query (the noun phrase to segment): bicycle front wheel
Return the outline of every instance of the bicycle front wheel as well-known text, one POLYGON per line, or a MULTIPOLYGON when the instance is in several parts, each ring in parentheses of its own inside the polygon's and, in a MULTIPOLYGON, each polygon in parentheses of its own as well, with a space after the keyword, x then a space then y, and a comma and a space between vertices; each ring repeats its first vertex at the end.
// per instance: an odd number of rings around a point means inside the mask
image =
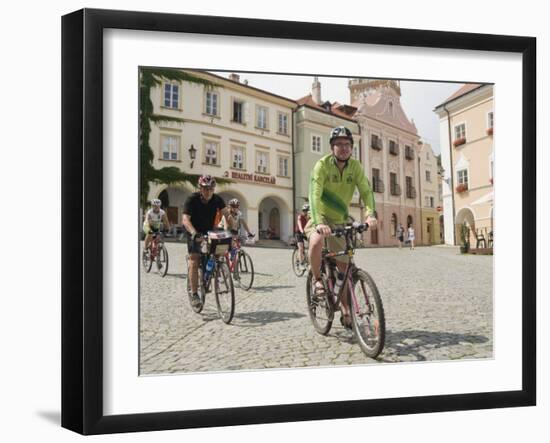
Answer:
POLYGON ((316 331, 322 335, 327 335, 331 328, 334 317, 334 311, 328 297, 330 296, 325 274, 322 275, 322 279, 325 290, 325 294, 322 296, 316 296, 314 290, 313 274, 310 270, 307 277, 306 292, 306 298, 309 317, 316 331))
POLYGON ((216 302, 218 313, 224 323, 229 324, 233 318, 235 307, 235 299, 233 283, 230 271, 227 263, 223 261, 217 264, 214 279, 214 287, 216 302))
POLYGON ((142 253, 142 264, 144 268, 145 272, 149 273, 151 269, 153 261, 152 262, 150 250, 144 250, 142 253))
POLYGON ((249 254, 241 250, 239 254, 238 260, 235 267, 234 275, 234 279, 242 290, 249 290, 252 286, 254 279, 254 268, 252 260, 249 254))
POLYGON ((358 269, 353 278, 354 290, 354 295, 348 294, 349 305, 351 308, 352 326, 354 334, 363 352, 370 358, 376 358, 383 349, 385 340, 385 320, 384 311, 380 295, 375 283, 371 276, 366 272, 358 269))
POLYGON ((306 266, 302 266, 299 259, 299 249, 295 248, 292 255, 292 267, 294 272, 296 276, 300 277, 303 276, 306 270, 306 266))
POLYGON ((200 304, 193 305, 192 298, 192 292, 191 288, 189 268, 188 267, 187 284, 187 292, 190 305, 192 309, 195 313, 199 313, 203 310, 205 302, 205 291, 203 281, 203 270, 199 265, 198 274, 198 290, 197 292, 199 296, 200 300, 200 304))
POLYGON ((160 276, 162 277, 166 276, 168 270, 169 258, 167 250, 165 246, 163 244, 162 248, 159 248, 159 253, 156 258, 157 271, 160 276))

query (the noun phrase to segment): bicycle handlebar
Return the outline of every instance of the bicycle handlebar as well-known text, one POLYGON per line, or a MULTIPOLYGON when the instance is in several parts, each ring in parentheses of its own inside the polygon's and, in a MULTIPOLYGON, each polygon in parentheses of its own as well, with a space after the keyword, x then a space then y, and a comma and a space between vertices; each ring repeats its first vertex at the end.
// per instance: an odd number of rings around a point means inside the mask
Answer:
POLYGON ((368 230, 369 226, 367 223, 362 223, 354 222, 350 224, 346 224, 343 228, 337 228, 333 229, 330 235, 332 236, 339 237, 346 234, 347 233, 355 231, 356 232, 361 233, 368 230))

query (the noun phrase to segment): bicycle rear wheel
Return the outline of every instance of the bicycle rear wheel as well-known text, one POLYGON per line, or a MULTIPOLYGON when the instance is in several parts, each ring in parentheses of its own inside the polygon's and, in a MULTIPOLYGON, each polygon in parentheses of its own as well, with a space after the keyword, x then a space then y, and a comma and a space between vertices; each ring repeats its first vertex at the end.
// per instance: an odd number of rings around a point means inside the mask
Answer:
POLYGON ((314 293, 313 273, 310 271, 307 276, 306 291, 306 298, 309 317, 316 331, 322 335, 327 335, 331 328, 334 317, 334 311, 329 299, 329 292, 326 277, 323 273, 322 279, 325 290, 325 295, 321 297, 317 297, 314 293))
POLYGON ((235 267, 234 274, 234 279, 242 290, 249 290, 252 286, 254 279, 254 268, 252 260, 249 254, 242 250, 239 253, 238 260, 235 267))
POLYGON ((299 252, 297 248, 295 248, 292 255, 292 267, 295 274, 295 275, 299 277, 303 276, 306 270, 306 266, 302 267, 300 263, 299 256, 299 252))
POLYGON ((383 349, 385 341, 385 319, 383 306, 379 292, 374 281, 367 272, 359 269, 353 276, 353 280, 355 297, 348 293, 349 306, 351 307, 352 326, 354 334, 363 352, 370 358, 376 358, 383 349))
POLYGON ((168 269, 169 262, 169 258, 168 253, 166 247, 162 245, 156 258, 157 271, 160 276, 162 277, 166 276, 168 269))
POLYGON ((217 309, 221 319, 224 323, 229 324, 233 318, 235 307, 235 299, 233 283, 229 268, 226 262, 222 261, 217 263, 214 279, 214 287, 217 309))
POLYGON ((203 272, 202 268, 199 263, 198 276, 198 288, 197 292, 201 303, 195 306, 193 305, 192 300, 192 293, 191 288, 189 268, 188 267, 187 284, 187 292, 190 305, 192 309, 195 313, 199 313, 203 310, 205 302, 205 291, 203 281, 203 272))

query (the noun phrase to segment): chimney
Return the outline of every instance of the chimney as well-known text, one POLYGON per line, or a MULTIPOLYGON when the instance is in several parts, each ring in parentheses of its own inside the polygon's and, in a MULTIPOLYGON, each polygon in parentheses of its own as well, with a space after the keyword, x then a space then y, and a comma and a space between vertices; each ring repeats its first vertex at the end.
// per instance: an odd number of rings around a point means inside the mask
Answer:
POLYGON ((321 105, 321 85, 319 81, 318 82, 318 77, 314 77, 314 81, 312 87, 312 98, 315 103, 319 105, 321 105))
POLYGON ((238 83, 240 82, 240 76, 237 74, 233 73, 229 75, 229 79, 238 83))

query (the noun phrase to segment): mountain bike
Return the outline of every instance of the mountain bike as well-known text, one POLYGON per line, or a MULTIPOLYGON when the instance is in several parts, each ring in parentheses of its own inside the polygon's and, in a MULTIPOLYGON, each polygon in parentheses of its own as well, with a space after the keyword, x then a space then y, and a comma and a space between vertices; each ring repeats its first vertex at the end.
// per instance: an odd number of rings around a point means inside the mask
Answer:
POLYGON ((151 270, 153 263, 155 263, 157 268, 157 272, 162 278, 167 274, 169 262, 169 256, 166 248, 164 244, 164 238, 162 232, 158 231, 153 233, 153 237, 148 249, 143 251, 142 260, 143 267, 148 274, 151 270))
MULTIPOLYGON (((229 324, 234 316, 235 304, 235 300, 234 287, 230 269, 226 261, 225 256, 231 246, 232 237, 230 232, 224 231, 209 231, 207 235, 201 236, 197 239, 201 244, 201 251, 198 272, 198 293, 200 300, 200 304, 194 306, 192 302, 192 293, 190 281, 190 274, 188 269, 187 287, 188 297, 192 308, 194 312, 199 313, 203 310, 207 293, 211 292, 213 286, 215 296, 217 311, 220 317, 224 323, 229 324)), ((189 257, 187 259, 189 263, 189 257)))
MULTIPOLYGON (((231 249, 225 253, 225 259, 232 274, 233 281, 242 289, 246 291, 251 288, 254 280, 254 267, 252 259, 248 253, 242 249, 241 238, 235 235, 233 238, 233 243, 231 249)), ((246 241, 253 239, 253 236, 249 236, 246 241)))
POLYGON ((367 224, 352 223, 342 228, 334 229, 332 235, 339 237, 344 236, 346 241, 345 250, 338 252, 329 252, 325 246, 322 252, 321 275, 324 291, 322 296, 315 295, 313 272, 309 271, 306 288, 308 312, 310 318, 316 331, 323 335, 327 335, 331 328, 335 312, 341 309, 342 298, 346 295, 351 316, 353 334, 356 338, 361 349, 369 357, 374 358, 378 356, 383 349, 385 340, 385 322, 384 311, 381 298, 375 282, 367 272, 357 267, 354 262, 354 241, 355 235, 369 229, 367 224), (349 256, 349 261, 344 272, 341 276, 336 266, 335 258, 341 256, 349 256), (336 278, 340 278, 342 283, 339 290, 335 290, 336 278))

